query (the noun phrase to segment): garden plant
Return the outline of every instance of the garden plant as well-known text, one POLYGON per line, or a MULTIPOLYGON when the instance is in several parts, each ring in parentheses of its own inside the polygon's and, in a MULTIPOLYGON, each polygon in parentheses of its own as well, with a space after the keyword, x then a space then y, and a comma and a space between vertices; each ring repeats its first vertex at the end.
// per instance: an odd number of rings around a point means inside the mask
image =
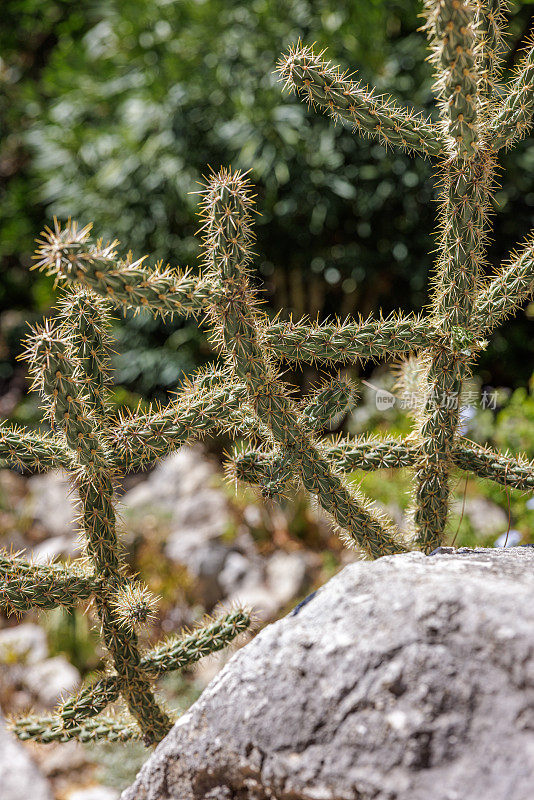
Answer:
POLYGON ((253 443, 236 450, 232 457, 233 475, 261 487, 269 498, 285 493, 297 479, 331 517, 345 542, 374 558, 418 548, 429 554, 445 541, 452 470, 458 468, 522 491, 534 488, 534 465, 525 458, 500 453, 467 441, 458 431, 462 387, 490 333, 534 293, 534 241, 529 238, 494 275, 487 275, 486 251, 499 150, 510 146, 528 131, 534 111, 534 47, 529 47, 512 81, 502 84, 500 71, 505 3, 468 0, 428 0, 424 10, 435 71, 439 118, 434 122, 366 89, 299 42, 278 65, 282 81, 309 102, 382 143, 434 160, 439 182, 439 227, 432 299, 427 313, 325 322, 269 320, 251 283, 253 195, 246 174, 224 169, 210 175, 202 191, 202 269, 199 275, 118 255, 117 244, 91 240, 90 228, 71 222, 43 232, 36 263, 67 287, 57 319, 32 334, 27 349, 36 388, 41 392, 53 433, 34 433, 3 425, 0 434, 0 456, 13 465, 30 470, 69 469, 81 497, 86 559, 66 566, 37 565, 6 555, 0 563, 3 580, 0 601, 10 611, 55 607, 94 598, 110 663, 110 671, 63 703, 52 718, 18 720, 13 727, 22 738, 50 739, 143 736, 148 744, 160 739, 172 724, 151 693, 154 679, 224 645, 249 624, 247 612, 235 611, 203 628, 140 653, 134 627, 150 613, 150 594, 123 570, 113 514, 113 482, 117 472, 145 468, 175 448, 208 432, 224 432, 253 443), (107 320, 111 311, 142 308, 162 317, 196 316, 209 327, 220 360, 184 384, 171 404, 113 415, 105 402, 109 378, 107 320), (417 362, 419 403, 414 431, 404 439, 359 438, 328 440, 319 436, 327 421, 353 402, 354 389, 348 380, 328 380, 314 395, 298 403, 282 376, 280 364, 352 364, 385 356, 417 362), (346 472, 410 466, 414 471, 413 524, 409 533, 401 533, 344 477, 346 472), (97 716, 121 694, 137 724, 97 716))

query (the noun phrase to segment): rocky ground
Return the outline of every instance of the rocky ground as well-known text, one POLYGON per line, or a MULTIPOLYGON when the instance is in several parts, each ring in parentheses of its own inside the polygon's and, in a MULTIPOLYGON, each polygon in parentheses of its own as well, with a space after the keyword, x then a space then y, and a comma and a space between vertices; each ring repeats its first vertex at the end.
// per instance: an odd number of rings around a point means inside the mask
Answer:
POLYGON ((534 571, 534 550, 530 546, 505 549, 444 548, 430 556, 415 552, 349 565, 286 617, 263 629, 250 645, 238 652, 159 746, 121 800, 407 800, 531 800, 534 783, 534 571))
MULTIPOLYGON (((238 493, 223 482, 219 467, 198 448, 184 448, 163 461, 151 474, 128 478, 121 487, 120 508, 125 551, 128 562, 160 597, 160 614, 151 633, 156 637, 194 623, 203 613, 239 602, 253 607, 259 626, 284 614, 356 556, 344 551, 325 520, 299 497, 286 507, 265 504, 252 489, 238 493)), ((97 637, 91 629, 90 614, 57 612, 19 619, 0 617, 0 704, 5 714, 52 709, 63 693, 74 690, 83 678, 101 666, 97 637)), ((3 469, 0 473, 0 547, 26 552, 38 561, 74 557, 80 553, 76 522, 76 504, 64 475, 54 474, 26 478, 3 469)), ((69 745, 24 746, 21 757, 29 755, 43 779, 46 791, 56 800, 113 800, 130 781, 146 754, 140 746, 121 747, 118 761, 113 748, 69 745)), ((186 678, 170 680, 162 687, 170 703, 185 709, 228 660, 228 652, 200 662, 186 678)), ((462 505, 462 515, 487 536, 497 538, 508 526, 507 516, 503 509, 483 497, 469 497, 462 505)), ((403 511, 393 500, 384 504, 402 525, 403 511)), ((1 788, 0 800, 15 800, 19 796, 1 788)))

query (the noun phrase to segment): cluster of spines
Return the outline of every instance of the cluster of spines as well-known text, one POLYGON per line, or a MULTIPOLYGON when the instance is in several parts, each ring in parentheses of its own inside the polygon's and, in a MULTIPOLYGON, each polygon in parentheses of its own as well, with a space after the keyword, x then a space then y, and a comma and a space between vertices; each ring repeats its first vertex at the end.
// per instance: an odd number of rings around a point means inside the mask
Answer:
MULTIPOLYGON (((309 47, 296 46, 280 61, 280 74, 286 85, 309 101, 387 145, 399 146, 440 160, 440 226, 439 249, 431 314, 325 322, 267 320, 248 281, 252 252, 252 198, 246 176, 224 170, 210 177, 203 193, 203 272, 201 277, 118 257, 114 243, 91 242, 89 228, 78 229, 75 223, 45 231, 38 252, 38 266, 62 281, 83 288, 67 301, 77 308, 77 323, 70 328, 69 346, 47 327, 33 355, 41 364, 36 376, 63 436, 30 433, 4 425, 0 431, 0 456, 27 470, 69 466, 77 474, 79 487, 90 472, 84 521, 96 579, 109 574, 120 602, 105 608, 111 616, 110 650, 120 646, 112 637, 127 635, 151 608, 143 588, 125 583, 116 550, 111 571, 105 563, 110 529, 111 476, 114 470, 144 468, 170 450, 209 431, 224 431, 254 441, 260 448, 236 450, 231 469, 237 478, 260 485, 266 497, 279 497, 296 477, 333 518, 346 540, 374 557, 418 546, 428 553, 443 541, 449 501, 449 473, 455 467, 522 491, 534 488, 534 465, 526 459, 480 447, 457 435, 459 398, 476 352, 485 346, 484 337, 534 292, 534 250, 531 239, 490 279, 483 279, 488 221, 497 150, 514 142, 531 124, 534 111, 534 47, 530 47, 509 86, 499 84, 505 3, 498 0, 426 0, 426 16, 435 67, 440 116, 436 123, 404 110, 353 81, 309 47), (157 316, 203 314, 226 366, 198 374, 167 407, 107 417, 104 431, 100 427, 106 387, 97 385, 102 365, 94 355, 105 351, 104 327, 80 308, 86 296, 101 295, 113 309, 147 309, 157 316), (324 365, 415 354, 420 392, 415 432, 404 440, 355 438, 326 442, 318 437, 331 418, 344 413, 354 400, 354 388, 343 379, 323 385, 310 400, 297 404, 280 376, 277 360, 324 365), (344 473, 362 470, 411 467, 416 473, 414 525, 411 541, 400 537, 344 479, 344 473), (92 375, 73 393, 55 366, 68 364, 75 343, 75 375, 92 375), (72 409, 77 440, 72 440, 72 409)), ((87 720, 124 690, 123 663, 64 705, 64 718, 49 723, 42 737, 62 736, 70 724, 85 737, 97 736, 87 720)), ((147 681, 156 674, 149 656, 131 656, 147 681)), ((55 597, 66 604, 69 592, 59 573, 55 597)), ((20 610, 32 600, 27 571, 20 610)), ((113 719, 97 730, 119 736, 113 719)), ((35 729, 34 720, 18 724, 22 736, 35 729)))

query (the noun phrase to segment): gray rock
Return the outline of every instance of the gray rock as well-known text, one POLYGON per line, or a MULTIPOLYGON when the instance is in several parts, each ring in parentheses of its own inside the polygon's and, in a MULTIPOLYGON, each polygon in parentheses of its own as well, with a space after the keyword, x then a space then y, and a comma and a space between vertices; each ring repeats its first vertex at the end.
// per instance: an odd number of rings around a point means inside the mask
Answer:
POLYGON ((28 493, 25 503, 25 514, 29 515, 53 536, 67 536, 73 541, 77 531, 76 517, 78 512, 77 505, 77 495, 73 492, 71 484, 66 474, 62 472, 54 471, 41 475, 37 475, 28 479, 28 493))
POLYGON ((65 800, 118 800, 119 796, 119 792, 113 789, 103 786, 95 785, 80 789, 76 789, 68 793, 65 800))
POLYGON ((45 660, 39 663, 26 667, 21 677, 21 683, 30 690, 43 706, 50 708, 56 706, 63 696, 75 692, 79 687, 81 678, 77 669, 66 660, 65 656, 58 656, 45 660))
POLYGON ((183 563, 191 569, 193 574, 197 574, 196 557, 196 551, 201 547, 217 541, 225 531, 228 517, 226 501, 222 494, 214 490, 206 489, 193 496, 182 498, 176 517, 173 519, 171 531, 165 550, 167 555, 173 560, 183 563))
POLYGON ((454 503, 452 507, 453 511, 458 514, 462 514, 469 519, 474 529, 482 536, 490 536, 495 535, 508 528, 508 516, 504 509, 499 506, 495 503, 483 497, 467 497, 464 503, 460 500, 454 503))
POLYGON ((155 516, 163 520, 168 531, 165 544, 165 554, 173 561, 184 565, 195 580, 197 590, 207 606, 211 607, 222 598, 223 592, 218 582, 218 577, 230 548, 220 540, 228 526, 228 507, 224 493, 212 487, 216 472, 213 466, 203 455, 199 448, 183 447, 165 459, 161 461, 147 479, 126 493, 121 499, 125 517, 140 520, 145 516, 155 516))
POLYGON ((225 603, 229 605, 242 605, 250 607, 257 618, 263 621, 272 620, 287 603, 298 595, 304 584, 307 572, 306 560, 303 554, 279 551, 266 559, 259 557, 248 558, 237 552, 230 553, 225 562, 224 568, 219 576, 219 581, 226 592, 225 603))
POLYGON ((235 551, 229 553, 225 559, 224 566, 219 575, 219 582, 226 596, 230 596, 241 588, 254 567, 250 559, 241 553, 235 551))
POLYGON ((159 462, 147 479, 130 490, 122 498, 122 502, 125 508, 143 510, 150 508, 176 516, 181 513, 181 502, 183 498, 194 495, 208 486, 214 475, 214 467, 204 458, 199 448, 183 447, 159 462))
POLYGON ((251 643, 238 652, 177 724, 141 770, 134 785, 123 793, 122 800, 268 800, 479 800, 531 800, 534 777, 534 548, 443 552, 428 558, 418 552, 351 564, 285 618, 264 629, 251 643))
POLYGON ((306 558, 301 552, 287 553, 279 550, 271 556, 266 567, 267 584, 281 606, 286 604, 300 593, 304 586, 307 570, 306 558))
POLYGON ((43 777, 29 755, 20 743, 7 732, 3 719, 0 715, 0 800, 52 800, 52 795, 48 783, 43 777))
POLYGON ((0 631, 0 664, 10 665, 23 664, 35 664, 45 659, 49 655, 45 631, 37 625, 30 623, 24 623, 14 627, 5 629, 0 631))

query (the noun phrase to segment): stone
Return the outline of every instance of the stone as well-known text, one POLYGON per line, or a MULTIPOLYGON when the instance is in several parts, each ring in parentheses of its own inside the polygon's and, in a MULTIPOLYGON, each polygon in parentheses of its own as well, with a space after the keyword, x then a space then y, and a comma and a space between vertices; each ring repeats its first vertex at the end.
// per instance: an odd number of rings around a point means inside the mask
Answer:
POLYGON ((513 529, 511 529, 506 532, 502 534, 496 539, 494 543, 494 547, 512 547, 516 546, 521 542, 522 536, 520 531, 513 529))
POLYGON ((195 553, 199 546, 220 538, 225 531, 227 520, 227 510, 225 498, 220 493, 213 490, 205 490, 194 496, 183 498, 176 520, 172 522, 171 532, 165 549, 167 554, 171 559, 194 567, 195 553))
POLYGON ((165 512, 175 515, 181 511, 180 506, 182 498, 195 495, 201 490, 207 487, 215 474, 214 468, 198 448, 190 447, 183 447, 159 462, 146 480, 139 484, 123 495, 121 502, 126 508, 140 510, 155 509, 159 512, 165 512))
POLYGON ((33 561, 39 564, 44 564, 55 561, 59 559, 75 558, 80 556, 82 551, 80 540, 71 533, 57 536, 53 536, 38 544, 32 550, 31 557, 33 561))
POLYGON ((270 557, 266 566, 266 576, 267 584, 281 607, 299 595, 304 586, 307 573, 307 565, 305 556, 300 552, 289 553, 279 550, 270 557))
POLYGON ((212 487, 216 474, 215 468, 203 455, 200 449, 195 447, 183 447, 160 462, 146 480, 125 493, 120 500, 126 519, 141 520, 148 515, 161 520, 164 528, 168 529, 164 549, 168 558, 177 563, 183 564, 194 579, 196 588, 206 607, 212 607, 224 596, 217 577, 222 569, 230 547, 221 541, 228 524, 228 506, 224 493, 212 487))
POLYGON ((79 788, 69 792, 66 796, 66 800, 118 800, 119 796, 119 792, 109 787, 95 785, 82 788, 79 788))
POLYGON ((74 541, 77 531, 76 517, 78 513, 77 502, 77 497, 66 474, 59 471, 53 471, 48 473, 31 477, 28 481, 28 493, 25 503, 25 513, 38 523, 52 536, 67 536, 74 541))
POLYGON ((81 677, 78 671, 65 657, 60 655, 26 667, 20 679, 23 685, 27 687, 44 707, 51 709, 59 703, 62 697, 77 691, 81 682, 81 677))
POLYGON ((467 497, 464 503, 461 499, 452 504, 452 509, 454 513, 468 517, 474 530, 481 536, 490 536, 495 535, 507 529, 509 522, 507 512, 495 503, 483 497, 478 496, 474 497, 467 497))
POLYGON ((153 753, 121 800, 268 800, 468 800, 531 800, 534 778, 534 548, 520 547, 507 549, 442 549, 430 558, 418 552, 353 563, 299 605, 288 616, 263 629, 253 641, 237 652, 153 753))
POLYGON ((0 630, 0 664, 7 666, 25 664, 36 664, 44 660, 48 654, 48 649, 45 632, 40 626, 30 623, 24 623, 13 627, 0 630))
POLYGON ((48 783, 40 773, 38 769, 23 746, 7 730, 3 719, 0 715, 0 800, 52 800, 52 794, 48 783))
POLYGON ((254 567, 251 560, 239 552, 235 551, 229 553, 225 559, 223 568, 219 575, 219 582, 226 596, 230 596, 236 592, 241 588, 254 567))

